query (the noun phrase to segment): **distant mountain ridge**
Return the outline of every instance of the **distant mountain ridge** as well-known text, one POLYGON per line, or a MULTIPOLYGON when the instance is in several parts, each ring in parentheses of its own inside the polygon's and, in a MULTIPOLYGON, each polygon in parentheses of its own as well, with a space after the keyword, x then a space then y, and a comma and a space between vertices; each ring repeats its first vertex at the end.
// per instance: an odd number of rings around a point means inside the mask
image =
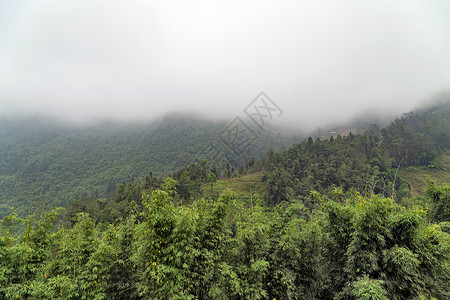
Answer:
POLYGON ((8 207, 15 206, 21 213, 31 207, 31 202, 66 206, 73 200, 89 196, 104 197, 112 193, 117 183, 144 176, 151 172, 156 176, 166 175, 190 163, 210 158, 206 155, 204 150, 215 141, 227 160, 233 165, 244 164, 250 157, 261 158, 269 147, 277 148, 290 145, 295 140, 280 136, 270 131, 265 132, 259 131, 251 146, 241 153, 234 152, 221 142, 220 137, 229 123, 225 121, 212 121, 189 115, 177 114, 167 116, 150 124, 119 124, 107 122, 86 126, 71 126, 57 121, 39 117, 32 118, 0 119, 0 217, 10 212, 8 207))
MULTIPOLYGON (((245 165, 252 157, 256 159, 264 157, 268 149, 272 148, 276 151, 300 142, 306 137, 303 132, 284 128, 268 127, 262 130, 256 126, 252 127, 250 121, 241 119, 214 121, 191 115, 179 114, 171 114, 149 124, 125 124, 106 122, 82 126, 76 126, 41 117, 0 118, 0 217, 10 213, 10 207, 15 207, 17 213, 26 213, 29 209, 40 205, 55 206, 67 206, 75 200, 93 196, 98 198, 113 197, 116 184, 130 181, 134 178, 143 178, 151 172, 153 176, 165 176, 191 163, 207 160, 216 164, 223 168, 228 162, 232 166, 237 167, 245 165), (242 134, 248 126, 247 136, 242 134)), ((438 146, 445 150, 450 148, 450 134, 448 119, 450 104, 445 103, 422 108, 421 114, 412 115, 408 114, 402 122, 393 122, 397 126, 388 126, 384 132, 389 133, 397 139, 386 144, 393 149, 381 149, 381 151, 390 151, 399 162, 405 156, 405 163, 415 163, 428 159, 424 156, 412 157, 412 149, 421 144, 423 132, 427 137, 422 141, 435 140, 438 146), (400 142, 408 147, 396 150, 396 145, 400 142)), ((327 139, 341 132, 363 133, 367 128, 367 123, 349 123, 352 127, 332 127, 310 135, 314 138, 327 139)), ((376 126, 368 130, 380 135, 380 127, 376 126)))

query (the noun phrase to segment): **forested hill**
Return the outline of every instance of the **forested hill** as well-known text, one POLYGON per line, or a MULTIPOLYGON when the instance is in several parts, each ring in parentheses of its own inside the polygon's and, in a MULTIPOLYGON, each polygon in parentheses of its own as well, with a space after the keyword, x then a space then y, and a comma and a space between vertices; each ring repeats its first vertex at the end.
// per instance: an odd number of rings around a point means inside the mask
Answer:
MULTIPOLYGON (((66 206, 74 200, 89 196, 100 197, 112 196, 117 183, 145 176, 151 172, 158 176, 166 175, 185 165, 200 159, 209 159, 204 153, 209 144, 220 140, 220 135, 229 123, 225 122, 216 122, 186 115, 169 115, 148 125, 137 124, 131 125, 123 125, 112 123, 105 123, 87 126, 70 126, 59 122, 37 117, 33 118, 0 119, 0 217, 10 212, 9 207, 15 207, 17 212, 25 212, 30 208, 31 202, 66 206)), ((255 132, 258 136, 246 150, 237 154, 218 143, 227 160, 234 165, 244 164, 250 157, 262 157, 268 147, 278 148, 283 145, 290 145, 293 141, 270 132, 255 132)))
POLYGON ((400 177, 398 169, 432 170, 442 168, 439 159, 449 146, 449 105, 425 112, 405 115, 384 129, 373 127, 364 134, 318 140, 309 139, 281 151, 269 150, 265 159, 248 163, 233 172, 229 165, 220 170, 204 161, 186 166, 164 178, 149 175, 118 186, 113 197, 104 199, 88 198, 73 203, 65 211, 59 208, 44 211, 37 209, 23 219, 12 213, 0 221, 0 299, 299 299, 400 300, 421 299, 450 299, 450 185, 439 186, 431 182, 423 198, 414 198, 408 203, 402 203, 399 194, 408 191, 408 182, 400 177), (266 171, 244 176, 236 175, 255 171, 253 166, 263 161, 266 171), (215 173, 227 174, 218 182, 215 173), (266 203, 257 193, 266 194, 266 203), (239 194, 226 187, 239 189, 239 194))
MULTIPOLYGON (((221 179, 215 188, 216 192, 232 186, 237 187, 236 191, 250 196, 256 191, 263 197, 268 205, 277 205, 284 202, 301 201, 308 207, 314 207, 314 200, 311 196, 311 191, 328 194, 338 188, 344 193, 355 192, 368 196, 374 194, 394 198, 398 203, 407 202, 412 198, 412 179, 414 179, 414 190, 416 196, 419 186, 423 197, 426 186, 426 175, 440 183, 445 183, 449 177, 447 159, 449 150, 450 132, 449 111, 450 105, 446 104, 415 113, 408 113, 395 120, 384 129, 374 125, 362 134, 316 139, 309 138, 278 151, 271 149, 267 151, 266 156, 259 160, 251 160, 238 168, 228 165, 219 167, 212 162, 204 162, 187 165, 170 174, 170 177, 176 181, 176 192, 179 201, 186 203, 205 196, 205 193, 212 197, 217 196, 209 184, 213 185, 214 177, 221 179), (230 178, 243 175, 251 173, 250 177, 238 179, 235 185, 230 178), (204 188, 207 181, 208 187, 204 188)), ((134 210, 136 204, 140 207, 142 192, 150 194, 152 190, 159 188, 164 178, 150 175, 119 185, 114 197, 110 196, 105 199, 86 198, 76 202, 68 209, 70 217, 79 212, 87 212, 101 222, 112 222, 116 219, 128 214, 130 209, 134 210)))
POLYGON ((340 136, 314 140, 310 138, 283 151, 277 152, 269 151, 265 179, 268 183, 268 189, 266 195, 266 200, 271 203, 278 203, 300 197, 307 197, 312 190, 326 194, 338 186, 345 192, 352 189, 365 194, 380 194, 400 199, 410 196, 410 183, 402 177, 399 171, 409 168, 444 168, 439 158, 441 154, 448 152, 450 148, 450 103, 448 102, 415 112, 404 114, 385 128, 373 126, 363 134, 356 135, 350 134, 345 137, 340 136))
MULTIPOLYGON (((215 158, 225 158, 237 172, 239 166, 245 166, 251 157, 257 159, 263 156, 271 146, 276 150, 283 146, 289 146, 300 139, 282 137, 274 131, 253 131, 257 137, 243 153, 237 153, 226 147, 220 137, 227 129, 234 128, 231 122, 216 122, 185 115, 170 115, 148 125, 123 125, 112 123, 105 123, 88 126, 69 126, 62 123, 41 118, 0 119, 0 217, 8 214, 13 206, 20 215, 35 205, 54 205, 66 207, 75 200, 88 197, 113 198, 117 183, 129 182, 134 178, 143 178, 151 172, 153 176, 165 176, 193 162, 199 162, 205 159, 214 162, 215 158), (213 143, 219 146, 222 156, 205 156, 205 151, 213 143)), ((396 167, 422 166, 439 168, 438 154, 450 148, 450 128, 449 124, 450 104, 435 105, 414 113, 405 114, 384 129, 373 126, 363 134, 314 140, 310 139, 279 152, 269 152, 265 178, 268 184, 266 199, 273 203, 307 195, 310 190, 325 192, 337 186, 347 190, 353 188, 387 195, 393 192, 392 186, 399 196, 408 196, 410 189, 409 183, 400 176, 396 176, 396 167)), ((222 159, 217 166, 218 176, 227 174, 222 159)))
MULTIPOLYGON (((450 106, 446 104, 421 112, 405 114, 383 130, 375 125, 363 134, 304 140, 280 151, 269 149, 263 159, 250 161, 237 169, 228 164, 224 167, 203 161, 186 165, 164 178, 149 175, 119 185, 112 195, 102 199, 91 197, 74 202, 65 209, 35 209, 23 219, 14 211, 0 221, 0 299, 346 299, 355 300, 378 299, 450 299, 450 185, 430 183, 423 197, 409 197, 409 182, 400 175, 406 169, 449 172, 439 159, 449 152, 450 106), (254 172, 263 165, 264 171, 254 172)), ((64 169, 64 160, 59 161, 51 155, 60 155, 75 169, 77 158, 85 169, 104 170, 103 176, 116 176, 102 159, 105 154, 119 159, 122 169, 127 165, 127 158, 119 155, 138 152, 128 143, 165 137, 172 132, 194 141, 197 131, 203 138, 208 131, 191 120, 173 121, 145 130, 141 127, 99 127, 87 129, 57 128, 50 124, 42 124, 47 135, 39 137, 42 127, 16 127, 16 136, 7 136, 8 145, 14 137, 22 142, 3 151, 9 155, 20 150, 29 159, 38 153, 49 162, 47 166, 38 164, 24 173, 30 161, 17 159, 13 175, 2 175, 3 180, 15 175, 21 180, 28 180, 26 173, 45 180, 49 170, 55 170, 74 182, 52 192, 62 197, 73 187, 92 188, 99 177, 86 171, 78 177, 64 169), (59 152, 47 145, 65 145, 59 152), (92 182, 78 182, 79 178, 89 178, 92 182), (79 153, 73 157, 65 157, 66 153, 79 153), (123 151, 111 145, 122 145, 123 151)), ((168 148, 177 146, 173 153, 191 149, 192 145, 183 140, 176 143, 167 137, 168 148)), ((19 193, 28 188, 23 182, 13 192, 19 193)), ((139 169, 140 165, 136 163, 123 172, 139 169)), ((50 177, 52 183, 58 183, 58 178, 50 177)), ((51 185, 35 185, 36 189, 51 185)))

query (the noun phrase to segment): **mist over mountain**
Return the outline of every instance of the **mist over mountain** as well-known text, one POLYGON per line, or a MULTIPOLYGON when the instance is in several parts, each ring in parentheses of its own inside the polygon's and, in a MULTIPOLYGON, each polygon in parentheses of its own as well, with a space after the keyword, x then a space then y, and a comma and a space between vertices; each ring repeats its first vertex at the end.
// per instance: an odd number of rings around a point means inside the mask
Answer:
POLYGON ((450 0, 369 1, 221 0, 112 1, 96 0, 0 1, 0 299, 380 299, 450 299, 450 0))
MULTIPOLYGON (((247 164, 251 158, 258 159, 264 157, 269 147, 278 150, 300 142, 309 136, 316 138, 327 139, 332 136, 362 133, 375 123, 380 129, 394 120, 390 114, 359 115, 345 123, 330 125, 309 132, 304 129, 274 124, 267 121, 264 128, 260 128, 249 118, 240 118, 216 120, 195 114, 184 114, 179 112, 165 115, 150 123, 106 121, 80 125, 61 122, 57 119, 43 116, 24 116, 0 119, 0 206, 4 215, 10 206, 19 206, 20 211, 28 209, 32 202, 62 205, 66 205, 77 199, 82 199, 88 196, 103 197, 111 196, 118 183, 130 181, 134 178, 142 178, 150 173, 155 176, 166 176, 184 166, 206 160, 220 168, 224 168, 228 162, 235 168, 247 164)), ((420 109, 423 112, 436 110, 437 101, 420 109)))
POLYGON ((215 121, 191 115, 178 113, 167 115, 151 123, 131 123, 101 122, 88 125, 76 126, 45 117, 30 117, 0 118, 0 205, 3 215, 9 206, 19 206, 19 210, 27 209, 32 202, 66 205, 76 199, 81 199, 88 196, 104 197, 112 193, 118 183, 145 176, 151 172, 155 176, 167 175, 188 164, 202 161, 218 159, 218 166, 228 162, 235 166, 243 165, 252 157, 257 159, 263 156, 268 148, 272 147, 278 149, 282 146, 288 146, 296 141, 300 141, 303 136, 282 136, 277 132, 255 128, 251 132, 254 137, 245 148, 232 148, 240 145, 225 144, 220 137, 227 137, 226 130, 232 131, 235 125, 232 120, 215 121), (217 149, 210 149, 212 142, 217 149))
POLYGON ((0 115, 19 114, 42 114, 77 123, 105 120, 149 122, 174 110, 194 112, 215 118, 231 118, 242 115, 245 108, 263 90, 283 111, 282 121, 293 126, 312 130, 327 123, 343 123, 361 111, 378 109, 398 114, 412 110, 431 95, 450 88, 450 15, 449 2, 439 0, 398 2, 384 1, 357 4, 350 0, 328 3, 313 1, 245 1, 196 1, 189 3, 182 1, 157 2, 131 1, 105 4, 101 1, 82 0, 69 3, 52 0, 37 0, 31 6, 21 1, 0 3, 0 115))
POLYGON ((4 299, 16 297, 58 299, 84 294, 110 298, 171 298, 188 294, 195 298, 216 299, 207 292, 211 287, 234 286, 238 289, 218 290, 220 296, 254 298, 255 292, 262 298, 288 299, 293 293, 301 299, 332 299, 337 295, 347 298, 377 290, 388 299, 412 297, 416 295, 432 295, 441 298, 448 294, 448 241, 450 144, 450 101, 424 106, 418 111, 398 115, 386 128, 374 125, 364 130, 371 118, 350 121, 345 127, 326 128, 317 138, 287 135, 274 124, 258 123, 251 116, 218 121, 181 114, 167 115, 149 124, 106 122, 76 126, 43 117, 26 117, 0 120, 0 272, 13 275, 0 277, 0 294, 4 299), (382 280, 376 280, 377 273, 361 279, 360 270, 382 270, 382 280), (191 284, 181 290, 164 289, 168 284, 175 286, 181 279, 191 284), (272 280, 280 275, 295 279, 286 293, 286 283, 272 280), (403 269, 413 260, 418 273, 403 269), (414 286, 404 285, 403 277, 420 283, 414 286), (253 284, 251 292, 240 284, 253 284), (258 257, 257 263, 249 262, 249 256, 258 257), (168 265, 175 276, 167 276, 168 265), (222 276, 222 270, 234 276, 222 276), (149 282, 157 288, 148 290, 149 282), (349 261, 356 266, 348 269, 349 261))

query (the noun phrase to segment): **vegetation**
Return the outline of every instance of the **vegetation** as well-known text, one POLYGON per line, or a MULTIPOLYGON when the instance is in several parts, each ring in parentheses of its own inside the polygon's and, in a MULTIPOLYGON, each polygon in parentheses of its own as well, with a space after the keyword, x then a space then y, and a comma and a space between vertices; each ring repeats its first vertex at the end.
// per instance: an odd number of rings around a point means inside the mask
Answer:
POLYGON ((395 121, 387 127, 383 129, 373 126, 363 134, 332 137, 328 140, 315 140, 310 138, 283 151, 276 153, 270 149, 267 154, 266 173, 264 179, 268 184, 266 199, 269 203, 277 204, 281 201, 305 197, 312 189, 326 194, 338 186, 345 191, 355 189, 366 195, 377 194, 394 197, 399 200, 410 196, 410 185, 403 175, 401 168, 407 168, 438 169, 445 170, 445 166, 439 160, 440 153, 447 153, 450 145, 450 104, 446 104, 419 114, 410 113, 395 121))
MULTIPOLYGON (((373 126, 363 134, 333 137, 324 140, 311 138, 277 152, 270 148, 261 159, 252 157, 241 164, 209 162, 200 158, 196 163, 188 163, 162 176, 157 172, 130 178, 117 185, 111 183, 104 197, 91 195, 66 204, 66 208, 47 209, 37 201, 32 202, 32 212, 24 216, 14 210, 2 219, 0 226, 0 299, 376 299, 448 299, 450 295, 450 188, 448 180, 447 159, 449 148, 449 105, 442 105, 417 114, 409 113, 383 129, 373 126), (412 198, 410 178, 419 178, 421 173, 439 178, 437 183, 428 178, 425 193, 412 198)), ((24 137, 22 146, 3 142, 3 172, 11 172, 0 177, 3 185, 28 167, 33 166, 38 169, 22 174, 48 174, 37 161, 35 165, 17 155, 23 149, 39 148, 39 138, 24 137)), ((95 155, 96 144, 85 144, 95 155)), ((124 143, 132 155, 137 153, 133 147, 124 143)), ((127 133, 145 134, 136 128, 127 133)), ((105 167, 105 173, 99 173, 106 178, 111 170, 105 167)), ((103 135, 86 132, 98 138, 103 135)))
POLYGON ((125 218, 109 224, 97 222, 85 213, 77 213, 72 226, 53 228, 59 209, 22 220, 10 214, 1 224, 2 236, 0 243, 0 298, 55 299, 289 299, 404 299, 437 297, 443 299, 449 296, 449 259, 450 247, 448 217, 439 212, 443 210, 441 190, 448 194, 448 186, 439 187, 431 186, 429 192, 435 203, 428 220, 426 208, 418 206, 407 209, 396 204, 393 199, 380 196, 364 197, 357 193, 343 193, 339 188, 328 196, 312 193, 315 205, 311 211, 300 201, 284 202, 274 207, 266 207, 258 196, 240 197, 227 189, 215 200, 200 198, 187 205, 177 205, 176 181, 167 177, 160 188, 142 196, 142 209, 131 213, 125 218), (14 228, 22 223, 23 231, 14 235, 14 228), (445 219, 443 223, 429 223, 445 219))
MULTIPOLYGON (((94 198, 112 198, 117 185, 123 182, 130 182, 134 179, 143 178, 151 172, 154 176, 165 176, 193 162, 199 162, 208 158, 200 155, 210 142, 218 139, 221 132, 226 126, 226 122, 215 122, 187 116, 173 115, 148 125, 139 125, 102 124, 83 127, 70 126, 57 122, 36 118, 8 120, 4 119, 0 121, 0 218, 9 214, 9 207, 15 207, 17 213, 23 216, 34 209, 35 204, 50 206, 69 206, 75 199, 94 198)), ((222 147, 228 161, 235 167, 246 164, 245 157, 263 157, 267 147, 279 147, 293 142, 288 138, 278 138, 270 133, 258 132, 258 138, 246 152, 240 155, 222 147)))
POLYGON ((426 190, 428 186, 428 179, 430 179, 438 184, 450 183, 450 172, 447 171, 450 170, 450 153, 444 153, 438 157, 437 162, 437 166, 428 166, 412 167, 404 168, 400 169, 399 173, 410 183, 411 192, 412 196, 424 196, 426 190))

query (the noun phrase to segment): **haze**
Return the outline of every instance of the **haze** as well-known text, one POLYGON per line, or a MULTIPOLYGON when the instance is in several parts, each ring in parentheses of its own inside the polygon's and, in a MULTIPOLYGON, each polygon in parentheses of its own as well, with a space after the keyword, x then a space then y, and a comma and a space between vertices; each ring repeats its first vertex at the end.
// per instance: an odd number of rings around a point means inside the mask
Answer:
POLYGON ((392 113, 407 112, 434 95, 450 88, 450 2, 444 1, 233 1, 158 1, 36 0, 32 1, 2 1, 0 5, 0 115, 17 114, 46 114, 65 120, 79 122, 103 119, 115 119, 123 121, 150 120, 172 111, 193 112, 214 117, 228 117, 241 116, 245 107, 263 90, 284 112, 282 120, 309 128, 347 119, 362 111, 374 110, 392 113))

